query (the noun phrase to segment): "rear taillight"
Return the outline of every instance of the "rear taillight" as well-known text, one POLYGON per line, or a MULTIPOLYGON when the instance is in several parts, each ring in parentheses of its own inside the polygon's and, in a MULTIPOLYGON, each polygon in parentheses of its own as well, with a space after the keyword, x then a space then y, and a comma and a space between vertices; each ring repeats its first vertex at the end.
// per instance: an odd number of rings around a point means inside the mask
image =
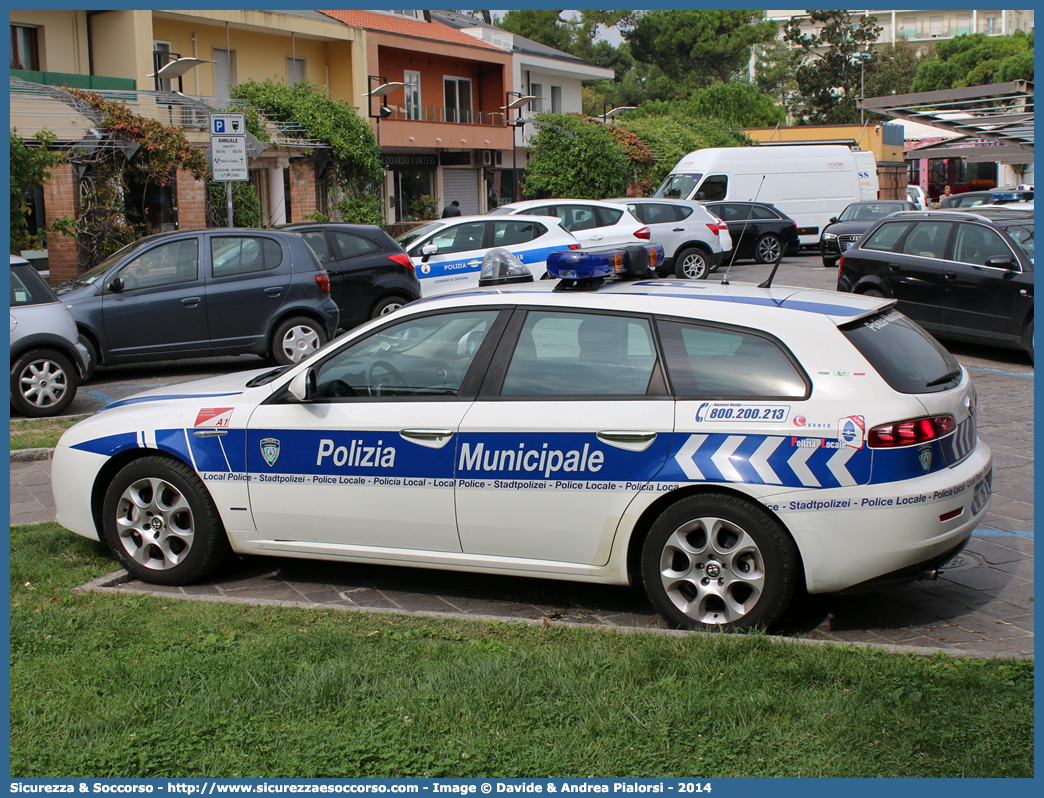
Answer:
POLYGON ((954 417, 947 415, 935 417, 915 419, 880 425, 871 429, 867 437, 869 448, 888 448, 919 444, 938 439, 954 431, 956 427, 954 417))
POLYGON ((838 265, 837 279, 840 280, 844 264, 845 256, 843 253, 839 258, 838 265))
POLYGON ((329 274, 325 273, 316 274, 315 279, 320 289, 326 294, 330 294, 330 285, 329 274))
POLYGON ((711 234, 717 235, 721 229, 717 223, 707 224, 708 229, 713 233, 711 234))
POLYGON ((389 255, 388 259, 411 270, 415 270, 414 265, 408 255, 404 253, 398 253, 400 254, 389 255))
POLYGON ((641 239, 648 240, 651 238, 651 233, 649 227, 644 227, 634 232, 634 236, 641 239))

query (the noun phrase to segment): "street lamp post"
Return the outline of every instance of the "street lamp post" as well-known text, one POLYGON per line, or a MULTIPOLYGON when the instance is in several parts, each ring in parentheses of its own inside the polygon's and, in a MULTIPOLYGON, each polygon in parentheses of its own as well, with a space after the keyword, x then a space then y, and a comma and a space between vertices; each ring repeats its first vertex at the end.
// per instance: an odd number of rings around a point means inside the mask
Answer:
POLYGON ((859 59, 860 65, 860 125, 864 124, 864 119, 865 113, 862 106, 864 98, 864 69, 865 63, 871 56, 871 54, 867 52, 863 52, 859 53, 853 53, 854 57, 859 59))
POLYGON ((506 95, 507 104, 502 109, 505 113, 505 123, 512 127, 513 175, 513 202, 519 198, 517 171, 517 164, 516 129, 525 125, 525 120, 517 116, 517 113, 521 107, 537 99, 534 95, 526 95, 520 92, 508 91, 506 95), (509 114, 510 110, 516 110, 516 118, 512 121, 509 114), (512 97, 517 98, 512 101, 512 97))
POLYGON ((378 149, 380 145, 380 137, 379 128, 380 120, 390 115, 391 111, 379 101, 377 114, 373 113, 373 105, 372 101, 374 97, 382 98, 399 88, 405 87, 403 82, 388 82, 385 77, 371 74, 368 78, 368 117, 376 119, 376 134, 378 149), (374 80, 378 85, 374 87, 374 80))

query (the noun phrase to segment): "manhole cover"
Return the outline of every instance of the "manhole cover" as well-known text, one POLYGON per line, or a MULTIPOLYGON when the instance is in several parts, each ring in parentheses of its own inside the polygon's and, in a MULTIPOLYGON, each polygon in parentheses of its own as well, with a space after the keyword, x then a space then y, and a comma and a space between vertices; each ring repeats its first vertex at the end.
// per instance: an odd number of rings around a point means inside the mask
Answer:
POLYGON ((981 566, 984 564, 984 560, 976 554, 967 552, 962 552, 952 559, 940 567, 939 571, 948 571, 981 566))

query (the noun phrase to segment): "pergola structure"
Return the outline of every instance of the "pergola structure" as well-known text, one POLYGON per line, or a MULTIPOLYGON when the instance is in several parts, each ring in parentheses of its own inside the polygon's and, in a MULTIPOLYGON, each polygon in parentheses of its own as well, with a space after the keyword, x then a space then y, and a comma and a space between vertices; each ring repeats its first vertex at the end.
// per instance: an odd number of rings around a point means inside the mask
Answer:
POLYGON ((956 133, 962 137, 910 151, 907 157, 924 158, 962 158, 970 162, 997 161, 1013 164, 1034 162, 1034 130, 1033 85, 1031 81, 1017 80, 1005 83, 902 95, 867 98, 856 103, 865 110, 893 118, 917 122, 956 133))

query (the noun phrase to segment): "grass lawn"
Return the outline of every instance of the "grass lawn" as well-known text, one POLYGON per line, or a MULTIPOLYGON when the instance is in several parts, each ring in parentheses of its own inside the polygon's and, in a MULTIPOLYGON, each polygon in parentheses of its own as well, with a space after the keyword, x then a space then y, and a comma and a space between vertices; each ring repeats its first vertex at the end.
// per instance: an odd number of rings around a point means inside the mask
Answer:
POLYGON ((88 415, 81 415, 72 417, 29 419, 13 419, 10 423, 10 449, 15 450, 44 447, 53 448, 63 433, 77 422, 89 417, 88 415))
POLYGON ((10 773, 12 777, 522 777, 573 776, 626 777, 1033 777, 1033 661, 909 657, 850 647, 780 644, 762 636, 624 634, 595 629, 409 618, 361 613, 192 602, 144 596, 76 593, 70 588, 116 568, 104 548, 51 524, 11 528, 11 654, 10 773))

